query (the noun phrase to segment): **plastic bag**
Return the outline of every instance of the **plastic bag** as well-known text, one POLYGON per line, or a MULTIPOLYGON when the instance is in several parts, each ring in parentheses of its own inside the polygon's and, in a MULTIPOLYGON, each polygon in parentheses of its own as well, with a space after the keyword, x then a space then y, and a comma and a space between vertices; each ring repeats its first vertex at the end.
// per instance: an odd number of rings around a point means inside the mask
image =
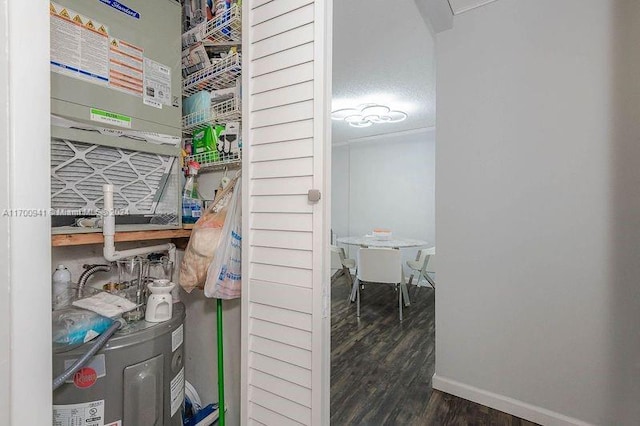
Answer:
POLYGON ((222 235, 216 253, 212 262, 208 269, 204 292, 207 297, 222 299, 231 299, 240 297, 241 291, 241 191, 240 179, 238 180, 229 206, 229 210, 222 231, 222 235))
POLYGON ((72 307, 52 312, 52 331, 53 351, 57 353, 70 350, 87 342, 98 336, 108 329, 113 322, 113 320, 87 310, 72 307))
POLYGON ((227 217, 228 205, 233 195, 232 191, 236 181, 232 181, 220 194, 199 220, 195 224, 181 264, 179 282, 183 289, 189 293, 196 287, 203 287, 207 277, 207 272, 218 246, 222 231, 223 226, 227 217))

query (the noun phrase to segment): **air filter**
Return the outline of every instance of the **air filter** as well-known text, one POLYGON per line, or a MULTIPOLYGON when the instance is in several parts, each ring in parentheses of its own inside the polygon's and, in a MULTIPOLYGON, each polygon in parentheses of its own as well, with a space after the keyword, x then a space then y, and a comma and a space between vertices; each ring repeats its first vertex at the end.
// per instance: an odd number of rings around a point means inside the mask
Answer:
POLYGON ((175 214, 179 201, 176 188, 164 197, 161 204, 159 204, 165 188, 175 186, 169 178, 176 157, 136 151, 53 138, 51 148, 51 205, 58 215, 95 215, 103 206, 102 185, 108 183, 114 185, 114 206, 118 214, 140 215, 175 214))

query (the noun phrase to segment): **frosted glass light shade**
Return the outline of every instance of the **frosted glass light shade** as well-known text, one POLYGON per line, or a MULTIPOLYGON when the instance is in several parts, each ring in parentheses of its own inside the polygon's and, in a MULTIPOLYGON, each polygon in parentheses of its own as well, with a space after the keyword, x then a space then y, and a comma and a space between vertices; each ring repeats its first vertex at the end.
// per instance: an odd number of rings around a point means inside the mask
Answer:
POLYGON ((397 123, 406 120, 408 116, 405 112, 397 110, 392 110, 387 106, 379 104, 368 103, 355 108, 345 108, 336 110, 331 113, 331 118, 334 120, 346 121, 352 127, 362 128, 369 127, 374 124, 380 124, 397 123))

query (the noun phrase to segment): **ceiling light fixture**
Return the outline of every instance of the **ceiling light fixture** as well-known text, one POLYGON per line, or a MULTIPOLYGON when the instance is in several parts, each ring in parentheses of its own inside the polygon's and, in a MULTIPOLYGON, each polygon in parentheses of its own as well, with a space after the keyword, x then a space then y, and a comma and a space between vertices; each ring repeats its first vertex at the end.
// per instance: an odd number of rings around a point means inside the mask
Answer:
POLYGON ((346 121, 351 127, 361 128, 368 127, 374 124, 397 123, 405 120, 408 116, 405 112, 397 110, 392 110, 387 106, 380 104, 364 104, 354 108, 346 108, 332 111, 331 116, 333 120, 346 121))

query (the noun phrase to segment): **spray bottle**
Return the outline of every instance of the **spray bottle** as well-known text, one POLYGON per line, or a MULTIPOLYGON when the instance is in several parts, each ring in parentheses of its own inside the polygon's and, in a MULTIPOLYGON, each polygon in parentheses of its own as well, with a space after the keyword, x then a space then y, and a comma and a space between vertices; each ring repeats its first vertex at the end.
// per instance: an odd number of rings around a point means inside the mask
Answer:
POLYGON ((198 191, 197 176, 200 166, 198 162, 190 161, 188 164, 187 178, 184 188, 182 200, 182 223, 195 223, 202 215, 203 204, 202 199, 198 191))

